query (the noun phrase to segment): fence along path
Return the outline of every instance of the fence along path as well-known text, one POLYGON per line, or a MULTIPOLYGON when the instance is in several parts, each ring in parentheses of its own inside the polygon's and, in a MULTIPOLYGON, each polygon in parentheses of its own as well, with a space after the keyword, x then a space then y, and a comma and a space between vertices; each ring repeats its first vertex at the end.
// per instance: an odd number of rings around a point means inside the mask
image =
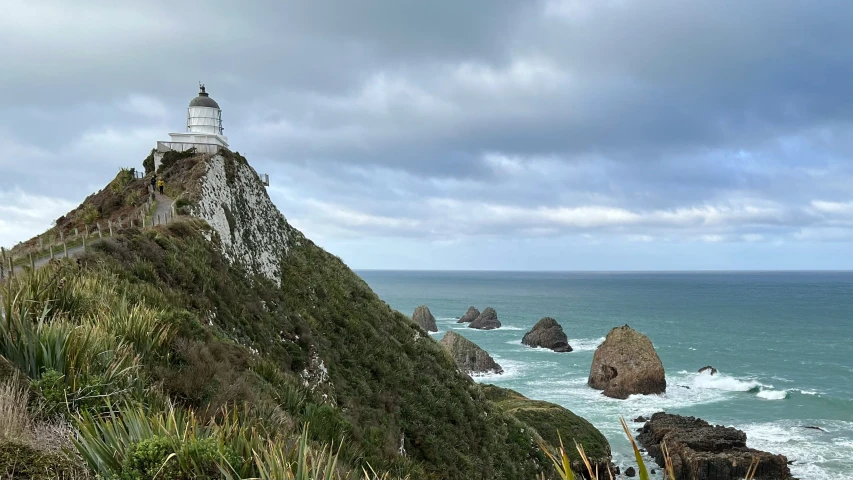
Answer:
POLYGON ((39 236, 39 246, 36 251, 21 255, 13 255, 4 249, 0 249, 0 281, 9 278, 17 272, 24 268, 39 268, 52 260, 67 257, 71 258, 84 252, 93 241, 112 236, 118 229, 134 226, 146 228, 168 223, 173 220, 176 213, 174 206, 175 202, 170 197, 153 190, 154 211, 151 212, 152 202, 150 198, 141 208, 139 215, 135 218, 119 218, 115 223, 111 220, 97 222, 91 225, 86 225, 83 229, 75 228, 74 235, 66 237, 61 231, 58 238, 50 238, 46 243, 39 236))

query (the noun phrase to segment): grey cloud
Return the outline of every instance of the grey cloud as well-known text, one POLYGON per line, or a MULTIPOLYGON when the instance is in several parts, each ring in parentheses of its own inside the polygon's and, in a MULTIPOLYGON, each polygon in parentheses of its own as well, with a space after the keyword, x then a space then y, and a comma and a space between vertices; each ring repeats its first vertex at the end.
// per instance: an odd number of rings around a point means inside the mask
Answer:
POLYGON ((225 128, 233 146, 282 185, 275 195, 285 213, 328 237, 398 236, 434 240, 454 236, 556 236, 584 232, 628 238, 688 238, 731 242, 762 238, 841 238, 817 233, 846 224, 844 213, 815 210, 812 201, 847 203, 853 150, 853 56, 852 5, 843 2, 725 1, 703 4, 659 0, 650 2, 503 1, 431 2, 369 0, 365 2, 208 2, 203 5, 160 1, 132 4, 92 2, 14 2, 0 21, 0 55, 11 68, 0 69, 0 174, 8 187, 74 204, 110 178, 119 167, 141 162, 154 142, 183 127, 185 105, 201 79, 224 108, 225 128), (666 216, 706 208, 721 208, 727 219, 715 224, 698 220, 677 222, 666 216), (584 210, 627 218, 622 223, 584 219, 584 210), (733 203, 747 209, 773 205, 762 215, 724 211, 733 203))

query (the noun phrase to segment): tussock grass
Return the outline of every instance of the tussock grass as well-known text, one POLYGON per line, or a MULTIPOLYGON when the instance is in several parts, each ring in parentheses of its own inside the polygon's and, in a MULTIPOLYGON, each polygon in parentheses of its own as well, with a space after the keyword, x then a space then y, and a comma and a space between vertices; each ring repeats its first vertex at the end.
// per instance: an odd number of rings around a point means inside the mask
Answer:
POLYGON ((29 413, 27 409, 28 398, 29 394, 27 389, 18 385, 18 378, 12 378, 0 383, 0 440, 11 440, 25 438, 29 433, 31 429, 31 423, 29 413))

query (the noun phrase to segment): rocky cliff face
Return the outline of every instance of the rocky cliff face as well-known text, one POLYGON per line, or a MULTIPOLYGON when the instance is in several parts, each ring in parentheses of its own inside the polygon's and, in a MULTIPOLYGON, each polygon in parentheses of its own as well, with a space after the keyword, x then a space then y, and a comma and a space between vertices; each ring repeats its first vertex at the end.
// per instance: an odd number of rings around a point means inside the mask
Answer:
POLYGON ((253 274, 261 275, 280 285, 282 273, 281 266, 282 257, 287 254, 294 231, 270 199, 256 172, 243 158, 228 152, 224 152, 206 160, 204 171, 197 184, 196 203, 191 211, 193 215, 206 221, 218 235, 224 256, 229 260, 240 264, 253 274))

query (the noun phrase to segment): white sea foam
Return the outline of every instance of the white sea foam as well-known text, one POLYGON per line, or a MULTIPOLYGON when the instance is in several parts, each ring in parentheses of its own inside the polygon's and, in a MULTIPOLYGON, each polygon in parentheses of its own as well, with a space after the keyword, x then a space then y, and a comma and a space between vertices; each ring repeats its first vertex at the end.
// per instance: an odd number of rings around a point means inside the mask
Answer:
POLYGON ((816 425, 839 434, 848 436, 831 440, 826 433, 803 428, 800 420, 784 420, 771 423, 757 423, 736 426, 746 432, 748 446, 754 448, 784 455, 794 462, 790 468, 793 475, 798 478, 809 479, 834 480, 849 479, 849 475, 840 473, 829 473, 828 469, 837 470, 837 465, 850 465, 853 461, 853 449, 849 448, 852 442, 848 440, 850 432, 853 432, 853 422, 835 421, 815 421, 816 425))
POLYGON ((746 392, 764 386, 760 383, 753 380, 742 380, 719 373, 711 375, 709 371, 705 371, 696 375, 693 379, 693 387, 700 389, 712 389, 736 392, 746 392))
POLYGON ((527 329, 520 327, 508 325, 501 325, 503 326, 497 328, 496 330, 505 330, 522 331, 527 329))
POLYGON ((598 337, 600 338, 584 339, 577 339, 569 340, 569 345, 573 347, 573 351, 592 351, 596 350, 601 343, 605 341, 605 337, 598 337))
POLYGON ((788 395, 788 392, 784 390, 762 390, 757 393, 757 397, 767 400, 779 400, 786 399, 788 395))
POLYGON ((529 364, 521 361, 514 361, 495 356, 494 360, 504 369, 502 374, 489 373, 485 374, 480 374, 475 376, 476 381, 481 381, 489 383, 497 383, 501 381, 513 379, 522 376, 529 364))
POLYGON ((818 391, 810 390, 804 390, 800 389, 799 392, 799 393, 807 395, 818 395, 819 393, 818 391))

